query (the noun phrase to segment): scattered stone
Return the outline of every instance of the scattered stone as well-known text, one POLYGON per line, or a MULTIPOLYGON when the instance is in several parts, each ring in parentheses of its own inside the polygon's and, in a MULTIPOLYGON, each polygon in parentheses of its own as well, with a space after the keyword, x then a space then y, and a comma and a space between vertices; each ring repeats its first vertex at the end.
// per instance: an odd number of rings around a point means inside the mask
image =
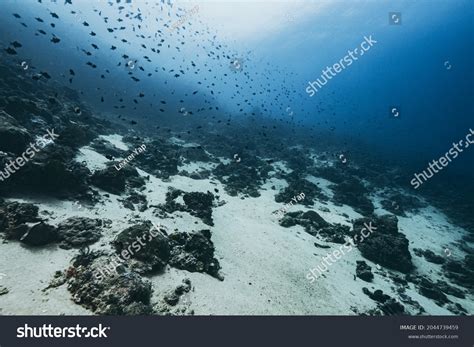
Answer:
POLYGON ((306 212, 300 211, 286 213, 283 218, 279 222, 280 225, 287 228, 297 225, 303 226, 306 232, 314 236, 318 235, 324 238, 324 241, 342 244, 346 243, 345 236, 349 234, 350 227, 339 224, 331 224, 325 221, 317 212, 311 210, 306 212))
POLYGON ((41 246, 57 241, 57 232, 55 227, 47 224, 43 222, 41 222, 29 228, 29 229, 20 239, 20 241, 30 246, 41 246))
MULTIPOLYGON (((384 294, 382 290, 376 290, 372 293, 368 288, 364 287, 362 289, 363 293, 370 297, 373 300, 377 302, 377 307, 383 314, 388 315, 397 315, 404 314, 405 312, 404 306, 388 295, 384 294)), ((372 312, 368 311, 372 314, 377 314, 377 312, 373 311, 372 312)))
POLYGON ((364 261, 357 261, 356 272, 356 276, 367 282, 371 282, 374 277, 374 276, 371 271, 371 267, 364 261))
POLYGON ((416 255, 421 257, 422 256, 429 262, 436 264, 444 264, 446 260, 444 257, 437 255, 430 250, 424 250, 416 248, 413 250, 416 255))

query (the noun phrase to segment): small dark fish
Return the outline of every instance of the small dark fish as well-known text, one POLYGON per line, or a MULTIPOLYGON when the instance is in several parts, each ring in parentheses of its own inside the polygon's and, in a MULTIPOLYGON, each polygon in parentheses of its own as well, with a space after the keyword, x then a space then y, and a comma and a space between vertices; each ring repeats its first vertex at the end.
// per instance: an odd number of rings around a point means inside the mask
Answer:
POLYGON ((21 18, 21 16, 19 14, 15 13, 12 15, 17 18, 21 18))
POLYGON ((59 18, 59 17, 56 13, 52 12, 51 11, 51 16, 54 18, 59 18))
POLYGON ((46 72, 41 72, 41 75, 47 79, 49 79, 52 77, 46 72))
POLYGON ((75 72, 71 69, 69 69, 70 74, 74 76, 75 74, 75 72))
POLYGON ((15 41, 11 43, 10 43, 13 47, 18 48, 22 47, 22 44, 16 41, 15 41))
POLYGON ((88 27, 90 25, 85 21, 82 23, 83 25, 88 27))
POLYGON ((111 50, 116 50, 117 47, 113 46, 112 45, 111 50))
POLYGON ((44 20, 39 17, 34 18, 39 22, 44 22, 44 20))
POLYGON ((54 36, 51 40, 51 42, 55 43, 59 43, 61 40, 59 38, 55 37, 54 36))
POLYGON ((96 33, 92 31, 90 33, 91 36, 96 36, 96 33))
POLYGON ((38 32, 44 35, 48 34, 44 31, 40 29, 39 31, 38 29, 38 32))

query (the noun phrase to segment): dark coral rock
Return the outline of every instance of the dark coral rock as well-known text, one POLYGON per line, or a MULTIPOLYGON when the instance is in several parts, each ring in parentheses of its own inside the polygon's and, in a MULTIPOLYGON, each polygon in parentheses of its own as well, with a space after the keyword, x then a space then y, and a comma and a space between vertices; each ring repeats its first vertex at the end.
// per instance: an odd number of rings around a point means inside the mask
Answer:
POLYGON ((25 223, 35 223, 40 221, 38 214, 39 208, 32 204, 27 203, 9 202, 11 203, 4 202, 0 202, 0 232, 5 232, 5 239, 19 239, 28 231, 29 227, 25 223))
POLYGON ((224 278, 219 274, 220 266, 218 260, 214 258, 214 246, 211 240, 202 233, 198 232, 192 233, 178 232, 170 235, 169 237, 171 248, 171 256, 169 262, 171 266, 192 272, 204 272, 221 280, 224 278))
POLYGON ((187 162, 193 162, 197 161, 204 162, 210 162, 211 160, 210 156, 208 154, 202 147, 203 146, 188 146, 186 147, 182 147, 180 150, 180 155, 185 158, 187 162))
POLYGON ((212 172, 224 185, 227 193, 232 196, 236 196, 239 194, 243 194, 252 197, 259 197, 260 195, 259 189, 265 182, 268 177, 268 173, 273 169, 268 163, 249 153, 250 154, 242 154, 237 161, 233 161, 228 164, 219 164, 212 172))
MULTIPOLYGON (((373 293, 365 287, 361 290, 373 300, 377 302, 377 307, 383 314, 388 315, 397 315, 404 314, 405 312, 404 306, 388 295, 384 294, 382 290, 375 290, 373 293)), ((379 315, 380 313, 374 313, 379 315)))
POLYGON ((371 282, 374 277, 374 276, 371 271, 371 267, 364 261, 357 261, 356 272, 356 276, 367 282, 371 282))
POLYGON ((97 136, 97 133, 91 129, 91 127, 85 124, 75 123, 77 124, 67 124, 63 126, 58 129, 58 133, 60 134, 59 138, 57 139, 57 143, 68 147, 74 148, 78 148, 88 144, 91 141, 97 136))
POLYGON ((112 158, 108 160, 113 160, 113 158, 124 157, 126 153, 123 150, 119 149, 112 144, 108 141, 101 138, 96 138, 90 145, 91 147, 99 153, 109 158, 112 158))
POLYGON ((339 244, 345 243, 345 236, 349 234, 350 227, 339 224, 331 224, 325 221, 317 212, 311 210, 306 212, 300 211, 286 213, 284 217, 279 222, 282 227, 289 227, 297 225, 300 225, 304 227, 306 232, 313 236, 318 235, 324 237, 327 242, 341 243, 339 244))
POLYGON ((385 294, 384 295, 382 290, 375 290, 373 293, 365 287, 362 288, 362 289, 364 293, 365 294, 371 298, 373 300, 378 302, 383 303, 389 299, 390 299, 390 296, 385 294))
POLYGON ((15 188, 11 190, 30 193, 35 192, 62 198, 67 198, 74 194, 87 192, 88 188, 88 179, 90 172, 87 168, 78 163, 74 159, 75 153, 71 148, 62 146, 55 144, 50 144, 37 153, 34 158, 27 163, 12 179, 15 188))
POLYGON ((429 280, 423 277, 419 282, 418 285, 418 289, 420 293, 421 294, 426 297, 432 299, 441 306, 450 301, 442 291, 438 288, 439 287, 429 280))
POLYGON ((31 140, 31 136, 28 131, 17 123, 15 119, 3 111, 0 111, 0 151, 11 152, 17 154, 21 154, 25 149, 28 144, 31 140))
POLYGON ((212 214, 212 210, 214 199, 214 195, 208 191, 207 193, 195 192, 186 193, 186 192, 176 189, 171 188, 167 193, 166 198, 166 204, 158 206, 164 211, 170 213, 177 211, 187 212, 194 216, 203 220, 203 222, 209 225, 213 226, 212 214), (185 205, 179 203, 175 201, 181 195, 185 204, 185 205))
POLYGON ((320 229, 324 228, 329 226, 330 224, 323 219, 317 212, 311 210, 306 212, 300 211, 286 213, 284 217, 279 222, 281 226, 288 228, 296 225, 300 225, 304 227, 306 232, 312 235, 316 235, 320 229))
POLYGON ((445 270, 446 276, 450 279, 455 283, 465 288, 474 289, 474 255, 465 255, 464 261, 460 261, 452 260, 446 262, 443 266, 443 270, 445 270))
POLYGON ((355 211, 363 215, 371 215, 374 211, 374 207, 371 201, 367 196, 368 192, 367 188, 363 184, 363 183, 354 177, 351 177, 336 185, 332 186, 334 193, 334 202, 348 205, 354 208, 355 211))
POLYGON ((139 175, 136 169, 129 164, 124 167, 118 169, 114 166, 118 165, 118 162, 114 162, 106 168, 101 170, 96 171, 92 176, 91 180, 94 185, 110 193, 118 195, 122 194, 126 190, 127 184, 130 186, 135 188, 144 185, 145 183, 144 179, 139 175))
POLYGON ((97 274, 102 273, 101 269, 107 267, 112 260, 108 256, 102 255, 97 257, 86 265, 80 265, 74 268, 68 281, 68 289, 73 295, 73 300, 77 303, 91 310, 95 313, 101 315, 148 315, 154 313, 150 303, 152 291, 151 283, 142 279, 138 274, 124 269, 122 273, 115 276, 102 276, 97 274))
POLYGON ((381 203, 382 207, 388 211, 399 216, 405 217, 407 212, 417 212, 419 208, 425 207, 427 205, 419 199, 413 196, 406 195, 400 194, 396 194, 388 197, 388 199, 382 200, 381 203))
POLYGON ((123 140, 130 144, 130 148, 137 148, 145 144, 146 146, 146 150, 134 159, 135 165, 148 173, 160 178, 168 178, 171 176, 178 174, 178 167, 180 164, 180 147, 160 139, 155 139, 151 141, 137 137, 126 136, 123 140))
POLYGON ((146 195, 135 193, 137 192, 131 192, 129 197, 122 201, 124 207, 128 208, 134 211, 135 209, 135 205, 138 205, 138 211, 143 212, 147 210, 148 208, 148 202, 146 196, 146 195))
POLYGON ((58 238, 60 242, 60 247, 65 249, 78 248, 95 243, 100 239, 102 232, 101 227, 103 222, 99 219, 93 219, 81 217, 71 217, 62 222, 58 226, 58 238))
POLYGON ((446 306, 447 309, 451 312, 458 316, 465 315, 468 313, 466 309, 461 305, 458 303, 454 303, 446 306))
POLYGON ((129 227, 121 232, 112 243, 117 253, 126 259, 130 258, 140 261, 132 265, 137 271, 144 273, 158 271, 162 270, 166 265, 170 256, 170 247, 167 237, 153 226, 151 222, 147 222, 129 227))
POLYGON ((463 299, 465 298, 465 294, 464 291, 448 284, 447 282, 438 280, 436 284, 436 285, 440 290, 449 295, 455 296, 455 297, 463 299))
POLYGON ((403 305, 395 300, 394 298, 391 298, 386 301, 383 304, 379 305, 379 308, 384 314, 389 315, 400 315, 405 314, 405 309, 403 305))
POLYGON ((42 246, 53 242, 57 240, 57 235, 56 228, 43 222, 41 222, 29 228, 29 229, 20 239, 20 241, 28 245, 33 246, 42 246))
POLYGON ((437 255, 430 250, 414 249, 415 254, 418 256, 422 256, 429 262, 436 264, 444 264, 446 260, 445 259, 444 257, 437 255))
POLYGON ((312 183, 307 180, 300 174, 294 172, 284 177, 288 183, 288 186, 282 190, 282 191, 275 195, 275 201, 281 203, 290 203, 301 204, 307 206, 311 206, 315 203, 312 202, 317 199, 324 201, 328 199, 322 192, 320 188, 316 185, 312 183), (304 199, 295 201, 293 198, 302 193, 304 194, 304 199))
MULTIPOLYGON (((358 243, 358 247, 364 257, 383 266, 405 273, 411 272, 413 266, 411 259, 411 255, 408 248, 409 241, 404 234, 398 232, 397 224, 398 220, 395 216, 383 216, 378 218, 374 218, 372 225, 373 231, 369 236, 358 243)), ((366 225, 370 226, 370 221, 364 218, 354 221, 354 233, 359 234, 363 228, 361 226, 366 225)))
POLYGON ((214 198, 214 195, 208 191, 207 193, 196 192, 186 193, 183 195, 183 199, 187 207, 190 214, 195 216, 203 220, 203 222, 209 225, 213 226, 212 214, 212 210, 214 198))

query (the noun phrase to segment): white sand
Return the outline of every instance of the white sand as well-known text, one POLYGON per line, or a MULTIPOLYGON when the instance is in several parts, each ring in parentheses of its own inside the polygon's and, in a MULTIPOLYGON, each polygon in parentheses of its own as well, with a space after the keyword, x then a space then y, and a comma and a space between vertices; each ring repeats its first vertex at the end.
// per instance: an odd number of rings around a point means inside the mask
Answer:
MULTIPOLYGON (((191 279, 193 290, 181 299, 177 307, 184 306, 200 315, 219 314, 254 314, 339 315, 356 314, 376 307, 375 303, 362 292, 362 286, 371 290, 382 289, 384 293, 396 298, 395 286, 386 274, 398 272, 384 269, 377 270, 377 265, 363 258, 356 248, 329 267, 323 278, 318 278, 312 285, 305 277, 309 269, 319 265, 323 256, 341 246, 329 243, 330 249, 315 248, 314 242, 326 243, 304 232, 303 227, 282 228, 273 213, 285 204, 275 203, 274 196, 287 182, 273 178, 265 184, 261 197, 243 199, 227 195, 219 182, 214 180, 195 180, 181 176, 174 176, 168 183, 152 176, 144 191, 150 205, 163 204, 168 187, 189 191, 214 192, 217 187, 219 198, 227 203, 213 210, 214 227, 210 227, 188 213, 174 212, 172 218, 160 219, 153 215, 153 207, 142 213, 124 208, 119 201, 120 197, 110 194, 110 198, 103 197, 105 203, 96 205, 94 210, 73 203, 53 200, 27 200, 41 205, 41 209, 52 212, 48 223, 55 224, 71 216, 87 216, 93 218, 107 218, 113 221, 112 228, 105 230, 102 239, 92 247, 110 249, 110 242, 118 232, 129 226, 128 219, 137 222, 148 219, 165 226, 171 231, 176 230, 185 231, 211 229, 212 237, 225 280, 220 281, 206 274, 193 273, 168 267, 164 274, 150 277, 154 289, 153 302, 161 302, 164 292, 178 286, 185 277, 191 279), (373 283, 367 283, 359 279, 353 280, 357 260, 364 260, 371 266, 375 276, 373 283)), ((11 292, 0 296, 0 314, 92 314, 72 301, 65 285, 42 293, 56 271, 66 269, 77 250, 66 251, 53 246, 31 250, 14 241, 0 245, 0 272, 8 275, 0 279, 0 285, 8 288, 11 292)), ((425 208, 419 214, 399 219, 399 229, 410 239, 410 247, 417 270, 432 280, 445 279, 440 267, 414 255, 413 248, 431 249, 436 254, 443 255, 446 247, 450 248, 454 259, 464 255, 455 245, 453 239, 461 238, 465 231, 450 224, 442 213, 432 208, 425 208)), ((336 206, 330 202, 324 203, 316 202, 313 208, 328 222, 351 225, 350 220, 361 216, 348 206, 336 206), (322 212, 320 208, 328 208, 331 212, 322 212)), ((83 147, 77 159, 93 170, 105 167, 106 159, 89 147, 83 147)), ((453 314, 418 293, 411 284, 407 294, 422 305, 429 315, 453 314)), ((307 179, 321 187, 326 195, 332 196, 329 181, 308 175, 307 179)), ((470 313, 474 312, 473 295, 463 300, 449 296, 453 302, 458 302, 470 313)), ((179 168, 191 172, 207 168, 208 163, 191 163, 179 168)), ((118 148, 128 149, 119 136, 102 136, 118 148)), ((374 200, 378 214, 389 213, 380 207, 380 196, 375 195, 374 200)), ((275 169, 288 171, 280 161, 273 164, 275 169)), ((300 205, 290 207, 288 211, 309 210, 300 205)), ((415 312, 412 307, 404 305, 409 312, 415 312)), ((149 175, 140 169, 141 175, 149 175)))

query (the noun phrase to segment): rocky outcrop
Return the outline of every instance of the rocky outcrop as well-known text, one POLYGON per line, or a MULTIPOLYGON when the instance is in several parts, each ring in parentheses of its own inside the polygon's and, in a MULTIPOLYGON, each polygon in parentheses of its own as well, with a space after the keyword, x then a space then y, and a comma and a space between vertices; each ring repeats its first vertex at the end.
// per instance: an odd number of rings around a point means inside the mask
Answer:
POLYGON ((214 246, 211 240, 211 235, 209 230, 203 230, 199 232, 188 233, 180 232, 171 234, 169 237, 171 249, 171 253, 169 262, 171 266, 192 272, 204 272, 223 281, 223 277, 219 274, 220 266, 219 261, 214 256, 214 246))
POLYGON ((0 201, 0 232, 4 233, 6 239, 13 239, 18 240, 29 230, 29 226, 25 223, 36 223, 40 221, 38 214, 39 210, 37 206, 28 203, 8 202, 0 201))
POLYGON ((62 222, 58 226, 58 239, 60 242, 60 247, 66 249, 83 247, 94 243, 98 241, 102 234, 102 220, 98 219, 93 219, 81 217, 71 217, 62 222))
POLYGON ((285 176, 284 176, 287 182, 288 182, 288 186, 282 190, 282 191, 275 195, 275 201, 281 203, 290 203, 295 195, 302 193, 304 194, 304 199, 294 202, 300 204, 307 206, 314 206, 314 201, 318 199, 325 202, 328 198, 324 195, 319 187, 313 183, 310 182, 303 177, 299 173, 294 172, 285 176))
POLYGON ((365 258, 388 268, 407 273, 411 271, 413 267, 411 260, 411 255, 408 246, 409 242, 405 235, 398 231, 398 221, 397 216, 389 215, 379 217, 375 217, 371 219, 367 218, 356 219, 353 224, 353 233, 357 234, 368 225, 372 224, 376 229, 370 235, 357 245, 361 253, 365 258))
POLYGON ((220 182, 224 184, 227 193, 232 196, 236 196, 241 193, 245 197, 259 197, 260 195, 259 189, 266 181, 272 168, 268 163, 253 155, 235 154, 233 161, 227 164, 220 163, 212 172, 215 177, 219 179, 220 182))
POLYGON ((151 283, 143 279, 136 273, 125 268, 121 269, 121 272, 115 276, 97 276, 101 269, 105 267, 111 262, 111 258, 106 255, 93 254, 88 256, 87 260, 77 263, 67 270, 68 283, 67 281, 68 289, 73 296, 73 301, 91 310, 95 313, 101 315, 146 315, 153 314, 153 310, 150 302, 152 291, 151 283))
POLYGON ((208 225, 214 225, 212 217, 212 210, 214 203, 214 195, 208 191, 206 193, 198 192, 190 192, 188 193, 178 189, 171 188, 166 195, 166 202, 164 205, 160 205, 159 208, 163 211, 170 213, 177 211, 187 212, 194 216, 199 218, 208 225), (185 204, 182 204, 176 201, 181 196, 185 204))
POLYGON ((55 227, 47 224, 43 222, 41 222, 29 228, 27 232, 20 238, 20 241, 30 246, 41 246, 57 241, 57 231, 55 227))
POLYGON ((91 179, 92 184, 110 193, 119 195, 125 192, 127 186, 134 188, 143 186, 145 183, 144 179, 140 176, 135 168, 129 165, 127 165, 119 170, 114 166, 118 164, 118 162, 113 162, 104 169, 93 172, 91 179))
POLYGON ((284 217, 279 222, 281 226, 288 228, 297 225, 303 226, 306 232, 313 236, 318 235, 322 237, 327 241, 341 244, 345 243, 345 236, 349 235, 350 227, 339 224, 331 224, 325 221, 317 212, 311 210, 306 212, 300 211, 286 213, 284 217))
POLYGON ((11 152, 17 155, 21 154, 25 149, 28 144, 32 139, 31 136, 27 130, 18 124, 16 120, 4 111, 0 111, 0 151, 11 152))
POLYGON ((333 201, 340 204, 345 204, 353 207, 355 211, 365 216, 371 215, 374 211, 374 207, 372 202, 368 197, 368 190, 363 183, 354 177, 350 177, 336 185, 331 186, 334 192, 333 201))
POLYGON ((155 229, 151 222, 145 222, 145 223, 134 225, 120 232, 112 243, 118 255, 125 260, 131 259, 130 265, 137 273, 146 273, 159 271, 164 269, 170 257, 170 247, 168 239, 162 231, 155 229))

